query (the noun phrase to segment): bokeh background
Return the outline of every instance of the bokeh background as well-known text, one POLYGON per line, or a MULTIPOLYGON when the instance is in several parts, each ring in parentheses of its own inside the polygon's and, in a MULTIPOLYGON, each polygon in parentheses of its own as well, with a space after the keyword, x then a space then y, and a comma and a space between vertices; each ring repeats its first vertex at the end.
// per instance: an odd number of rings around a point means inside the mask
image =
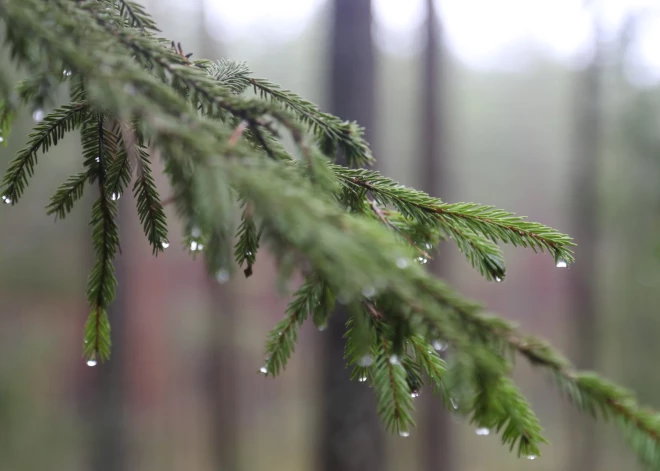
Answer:
MULTIPOLYGON (((642 403, 660 408, 660 375, 657 370, 660 289, 660 2, 636 0, 372 0, 163 0, 143 1, 168 36, 197 58, 245 60, 255 74, 284 85, 347 119, 363 118, 381 171, 407 185, 420 187, 447 201, 472 201, 500 206, 575 235, 577 265, 558 270, 550 257, 507 247, 508 275, 502 284, 483 280, 451 246, 443 247, 434 269, 466 295, 483 302, 490 310, 518 322, 523 330, 548 338, 581 368, 594 369, 636 391, 642 403), (360 78, 351 90, 339 91, 339 76, 360 78)), ((261 252, 253 277, 245 280, 239 272, 225 285, 208 279, 200 260, 193 260, 178 240, 181 230, 170 207, 170 248, 153 259, 128 194, 120 200, 122 253, 117 262, 120 285, 112 313, 114 352, 112 362, 89 369, 81 357, 82 329, 87 313, 84 290, 92 259, 88 221, 92 195, 65 220, 55 224, 43 208, 59 183, 82 166, 77 139, 69 138, 43 158, 21 205, 0 209, 0 470, 170 471, 327 469, 324 376, 329 365, 326 333, 305 325, 296 352, 285 373, 275 380, 260 375, 265 335, 283 314, 288 294, 275 286, 275 271, 267 253, 261 252)), ((388 436, 377 426, 364 426, 385 457, 378 469, 431 471, 524 470, 641 470, 610 425, 586 423, 561 397, 544 375, 521 362, 514 374, 542 420, 551 443, 538 461, 518 460, 493 435, 479 436, 463 419, 441 412, 426 390, 419 399, 418 427, 406 438, 388 436)), ((22 144, 33 120, 26 112, 0 152, 2 168, 22 144)), ((169 194, 165 180, 159 179, 162 196, 169 194)))

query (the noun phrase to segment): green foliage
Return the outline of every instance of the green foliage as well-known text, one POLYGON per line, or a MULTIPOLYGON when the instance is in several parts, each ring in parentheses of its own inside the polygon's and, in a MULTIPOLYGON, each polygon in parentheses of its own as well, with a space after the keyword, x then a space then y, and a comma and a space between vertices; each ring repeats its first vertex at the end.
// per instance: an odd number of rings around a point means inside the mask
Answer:
POLYGON ((454 241, 473 266, 489 280, 502 281, 506 271, 499 244, 509 244, 549 253, 556 261, 573 262, 571 239, 555 230, 492 207, 468 203, 446 203, 417 190, 407 188, 371 170, 344 167, 333 163, 336 152, 342 152, 351 166, 367 165, 373 158, 358 126, 322 112, 314 105, 264 79, 253 78, 245 63, 193 61, 177 45, 156 36, 156 25, 141 7, 128 1, 5 0, 0 3, 0 17, 13 60, 35 74, 12 91, 2 70, 0 127, 5 137, 20 106, 33 110, 54 100, 62 81, 69 81, 72 103, 55 109, 36 125, 26 146, 10 164, 0 187, 5 202, 15 204, 33 174, 39 150, 45 152, 68 132, 81 129, 83 172, 69 178, 57 190, 46 210, 63 219, 92 183, 99 191, 92 212, 92 242, 96 255, 87 290, 91 313, 85 326, 84 356, 91 362, 107 360, 110 354, 110 326, 107 311, 116 290, 113 261, 119 246, 117 200, 132 183, 139 217, 155 255, 169 245, 164 209, 152 175, 152 148, 161 155, 172 190, 172 201, 184 226, 183 242, 195 256, 202 251, 209 271, 222 283, 230 276, 231 255, 248 276, 254 271, 258 250, 266 247, 275 257, 283 282, 294 276, 304 279, 282 319, 268 336, 263 373, 275 376, 282 371, 295 348, 299 328, 309 317, 321 329, 327 324, 337 301, 349 312, 345 355, 355 380, 373 385, 380 414, 388 428, 405 436, 413 425, 414 399, 427 384, 451 411, 501 434, 502 441, 520 456, 538 455, 544 440, 539 422, 510 378, 511 364, 519 354, 553 375, 560 388, 579 409, 599 417, 616 419, 644 463, 656 470, 660 465, 659 425, 655 413, 639 408, 630 394, 594 375, 577 372, 545 342, 524 336, 502 318, 484 316, 481 306, 464 299, 423 268, 442 240, 454 241), (288 133, 295 143, 295 156, 284 150, 281 133, 288 133), (436 350, 447 348, 445 361, 436 350), (239 203, 244 211, 237 226, 239 203), (258 97, 244 95, 251 88, 258 97))

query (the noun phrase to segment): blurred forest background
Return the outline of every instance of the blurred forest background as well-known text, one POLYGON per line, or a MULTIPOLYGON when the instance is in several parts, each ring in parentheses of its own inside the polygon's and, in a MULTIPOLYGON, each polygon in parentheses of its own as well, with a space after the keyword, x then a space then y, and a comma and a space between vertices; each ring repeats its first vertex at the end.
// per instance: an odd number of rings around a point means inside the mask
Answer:
MULTIPOLYGON (((575 236, 577 264, 568 269, 557 269, 549 257, 507 247, 508 275, 503 283, 488 283, 447 245, 431 268, 464 293, 557 345, 581 368, 594 369, 638 392, 641 402, 660 408, 660 376, 653 364, 659 353, 660 254, 660 2, 632 0, 438 0, 186 0, 143 0, 167 37, 180 42, 196 58, 245 60, 256 75, 271 79, 347 119, 359 119, 366 127, 381 171, 409 186, 416 186, 448 201, 473 201, 505 208, 575 236)), ((369 412, 373 406, 357 384, 333 402, 338 361, 336 327, 320 333, 306 324, 295 356, 280 379, 260 376, 265 334, 284 313, 287 291, 274 286, 275 272, 264 251, 247 281, 238 270, 228 284, 208 279, 200 259, 194 262, 181 244, 174 211, 169 206, 171 247, 154 259, 126 194, 121 201, 122 254, 116 262, 120 286, 112 314, 114 351, 111 362, 89 369, 82 360, 82 328, 88 311, 83 290, 92 261, 88 212, 76 211, 55 225, 43 208, 59 183, 82 166, 79 143, 69 138, 40 167, 20 206, 0 208, 0 425, 0 470, 174 471, 334 469, 327 463, 357 461, 361 470, 452 471, 503 470, 638 470, 633 457, 609 425, 582 420, 546 379, 521 362, 515 375, 542 420, 551 443, 538 461, 519 460, 500 444, 496 435, 480 436, 462 419, 442 412, 427 390, 419 397, 418 426, 408 438, 387 436, 369 412), (350 428, 366 446, 356 447, 337 433, 341 416, 351 413, 350 428), (344 449, 355 455, 336 458, 344 449)), ((2 169, 22 145, 33 121, 27 112, 0 151, 2 169)), ((161 196, 170 194, 161 177, 161 196)))

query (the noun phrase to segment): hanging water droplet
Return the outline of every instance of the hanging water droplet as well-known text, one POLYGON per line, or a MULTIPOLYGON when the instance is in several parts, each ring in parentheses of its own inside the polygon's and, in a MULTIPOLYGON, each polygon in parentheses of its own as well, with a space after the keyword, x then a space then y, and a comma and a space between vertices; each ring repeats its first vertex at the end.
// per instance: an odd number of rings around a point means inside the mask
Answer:
POLYGON ((168 248, 170 244, 169 243, 167 240, 163 240, 161 244, 162 248, 164 249, 168 248))
POLYGON ((502 282, 502 278, 498 276, 496 276, 495 279, 495 281, 499 283, 502 282))
POLYGON ((526 458, 529 460, 533 460, 537 459, 537 456, 535 455, 528 455, 526 458))
POLYGON ((490 430, 488 428, 482 427, 476 429, 476 434, 479 436, 486 436, 490 434, 490 430))
POLYGON ((200 243, 199 242, 197 249, 198 251, 202 251, 204 247, 204 245, 200 243))
POLYGON ((322 323, 324 324, 321 324, 317 327, 318 331, 322 332, 326 330, 328 326, 328 324, 326 323, 322 323))
POLYGON ((367 367, 373 364, 373 357, 370 355, 364 355, 358 360, 358 364, 361 366, 367 367))
POLYGON ((225 283, 230 280, 230 275, 228 271, 226 270, 221 270, 216 273, 216 281, 219 283, 225 283))
POLYGON ((97 156, 95 159, 96 162, 100 162, 100 156, 97 156))
POLYGON ((198 245, 199 244, 195 241, 192 241, 190 245, 190 250, 193 251, 197 251, 198 245))
POLYGON ((402 257, 401 257, 396 260, 396 262, 397 266, 402 269, 404 269, 408 267, 408 260, 402 257))
POLYGON ((424 257, 421 257, 421 256, 417 258, 417 261, 421 263, 422 264, 426 264, 428 261, 428 259, 424 257))
POLYGON ((4 139, 1 135, 0 138, 0 143, 4 142, 4 139))
POLYGON ((556 267, 559 268, 565 268, 567 267, 567 263, 566 260, 559 258, 556 262, 556 267))
POLYGON ((427 250, 431 250, 432 249, 432 245, 430 243, 426 243, 425 245, 427 250))
POLYGON ((70 76, 72 75, 72 71, 66 69, 64 70, 63 71, 63 76, 70 76))
POLYGON ((400 432, 399 430, 399 435, 404 438, 409 437, 410 433, 406 430, 401 430, 400 432))
POLYGON ((191 235, 193 238, 197 238, 200 237, 201 233, 200 229, 197 227, 193 227, 191 230, 191 235))
POLYGON ((267 366, 265 365, 260 368, 260 372, 263 374, 267 374, 268 372, 267 366))
POLYGON ((447 344, 439 340, 434 340, 432 343, 433 348, 437 351, 443 351, 447 349, 447 344))
POLYGON ((120 199, 121 195, 118 193, 112 193, 111 197, 112 201, 116 201, 120 199))
POLYGON ((373 297, 376 293, 376 291, 374 287, 368 286, 369 287, 365 287, 362 291, 362 293, 365 297, 369 298, 373 297))
POLYGON ((420 392, 418 391, 412 391, 410 395, 411 395, 411 398, 416 398, 420 396, 420 392))
POLYGON ((457 401, 452 397, 450 397, 450 401, 453 408, 456 410, 459 408, 457 401))
POLYGON ((93 367, 97 365, 97 361, 95 359, 91 358, 85 363, 90 367, 93 367))
POLYGON ((396 355, 394 354, 390 356, 389 361, 392 365, 401 365, 399 357, 396 355))
POLYGON ((11 204, 12 202, 11 198, 8 197, 3 195, 3 197, 2 198, 5 204, 11 204))
POLYGON ((33 119, 35 122, 39 122, 43 120, 44 116, 44 112, 41 108, 37 108, 33 113, 32 115, 33 119))
POLYGON ((361 376, 360 376, 358 380, 360 382, 366 382, 367 380, 367 376, 365 375, 361 376))

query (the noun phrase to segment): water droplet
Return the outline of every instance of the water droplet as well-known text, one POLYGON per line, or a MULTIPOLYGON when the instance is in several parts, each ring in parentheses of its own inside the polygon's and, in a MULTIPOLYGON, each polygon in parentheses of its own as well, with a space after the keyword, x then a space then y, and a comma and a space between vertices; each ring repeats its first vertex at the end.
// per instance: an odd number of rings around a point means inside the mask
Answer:
POLYGON ((368 286, 369 287, 365 287, 362 291, 362 293, 365 297, 369 298, 373 297, 376 293, 376 291, 374 287, 368 286))
POLYGON ((326 330, 328 326, 327 323, 323 323, 317 327, 318 331, 322 332, 326 330))
POLYGON ((199 243, 197 249, 199 251, 203 250, 204 246, 203 244, 199 243))
POLYGON ((567 267, 567 263, 566 260, 560 258, 560 259, 557 260, 556 265, 557 268, 565 268, 567 267))
POLYGON ((498 276, 496 276, 495 279, 495 281, 499 283, 502 282, 502 278, 498 276))
POLYGON ((420 392, 418 391, 412 391, 410 395, 411 395, 411 398, 416 398, 420 396, 420 392))
POLYGON ((453 408, 456 410, 459 408, 458 404, 453 397, 450 397, 450 401, 453 408))
POLYGON ((370 355, 364 355, 358 360, 358 364, 361 366, 367 367, 373 364, 373 357, 370 355))
POLYGON ((399 435, 404 438, 409 437, 410 433, 406 430, 401 430, 400 432, 399 430, 399 435))
POLYGON ((193 238, 197 238, 201 236, 201 232, 199 228, 197 227, 193 227, 191 230, 191 235, 193 238))
POLYGON ((96 360, 92 358, 92 359, 87 360, 86 364, 90 367, 93 367, 97 365, 97 361, 96 360))
POLYGON ((396 355, 394 354, 390 356, 389 361, 392 365, 401 365, 399 357, 396 355))
POLYGON ((4 139, 1 135, 0 138, 0 143, 4 142, 4 139))
POLYGON ((72 75, 72 71, 66 69, 64 70, 63 71, 63 76, 70 76, 72 75))
POLYGON ((44 111, 40 108, 39 108, 35 110, 32 115, 33 119, 35 122, 39 122, 43 120, 44 116, 44 111))
POLYGON ((251 256, 254 254, 250 251, 249 251, 247 252, 246 253, 247 256, 251 256))
POLYGON ((170 244, 169 243, 167 240, 163 240, 161 244, 163 249, 164 249, 168 248, 170 244))
POLYGON ((528 455, 526 458, 529 460, 533 460, 537 459, 537 456, 535 455, 528 455))
POLYGON ((432 343, 433 348, 438 351, 443 351, 447 349, 447 344, 446 344, 439 340, 434 340, 432 343))
POLYGON ((408 267, 408 260, 402 257, 401 257, 396 260, 396 262, 397 266, 402 269, 404 269, 408 267))
POLYGON ((490 430, 489 429, 484 427, 481 427, 476 429, 476 434, 479 436, 486 436, 490 434, 490 430))
POLYGON ((225 283, 230 280, 230 275, 228 271, 226 270, 221 270, 216 273, 216 281, 219 283, 225 283))
POLYGON ((197 251, 198 247, 198 243, 196 241, 192 241, 190 245, 190 250, 193 251, 197 251))
POLYGON ((430 243, 426 243, 425 245, 427 250, 431 250, 432 249, 432 245, 430 243))
POLYGON ((268 372, 267 366, 265 365, 260 368, 260 372, 263 374, 267 374, 268 372))
POLYGON ((426 264, 428 261, 428 259, 424 257, 421 257, 421 256, 417 258, 417 261, 421 263, 422 264, 426 264))
POLYGON ((12 202, 11 198, 3 195, 2 198, 5 204, 11 204, 12 202))
POLYGON ((95 159, 96 162, 100 162, 100 156, 97 156, 95 159))
POLYGON ((111 199, 114 201, 116 201, 120 199, 121 195, 118 193, 114 193, 111 195, 111 199))
POLYGON ((358 381, 361 382, 366 382, 367 380, 367 376, 365 375, 360 377, 359 377, 358 381))

